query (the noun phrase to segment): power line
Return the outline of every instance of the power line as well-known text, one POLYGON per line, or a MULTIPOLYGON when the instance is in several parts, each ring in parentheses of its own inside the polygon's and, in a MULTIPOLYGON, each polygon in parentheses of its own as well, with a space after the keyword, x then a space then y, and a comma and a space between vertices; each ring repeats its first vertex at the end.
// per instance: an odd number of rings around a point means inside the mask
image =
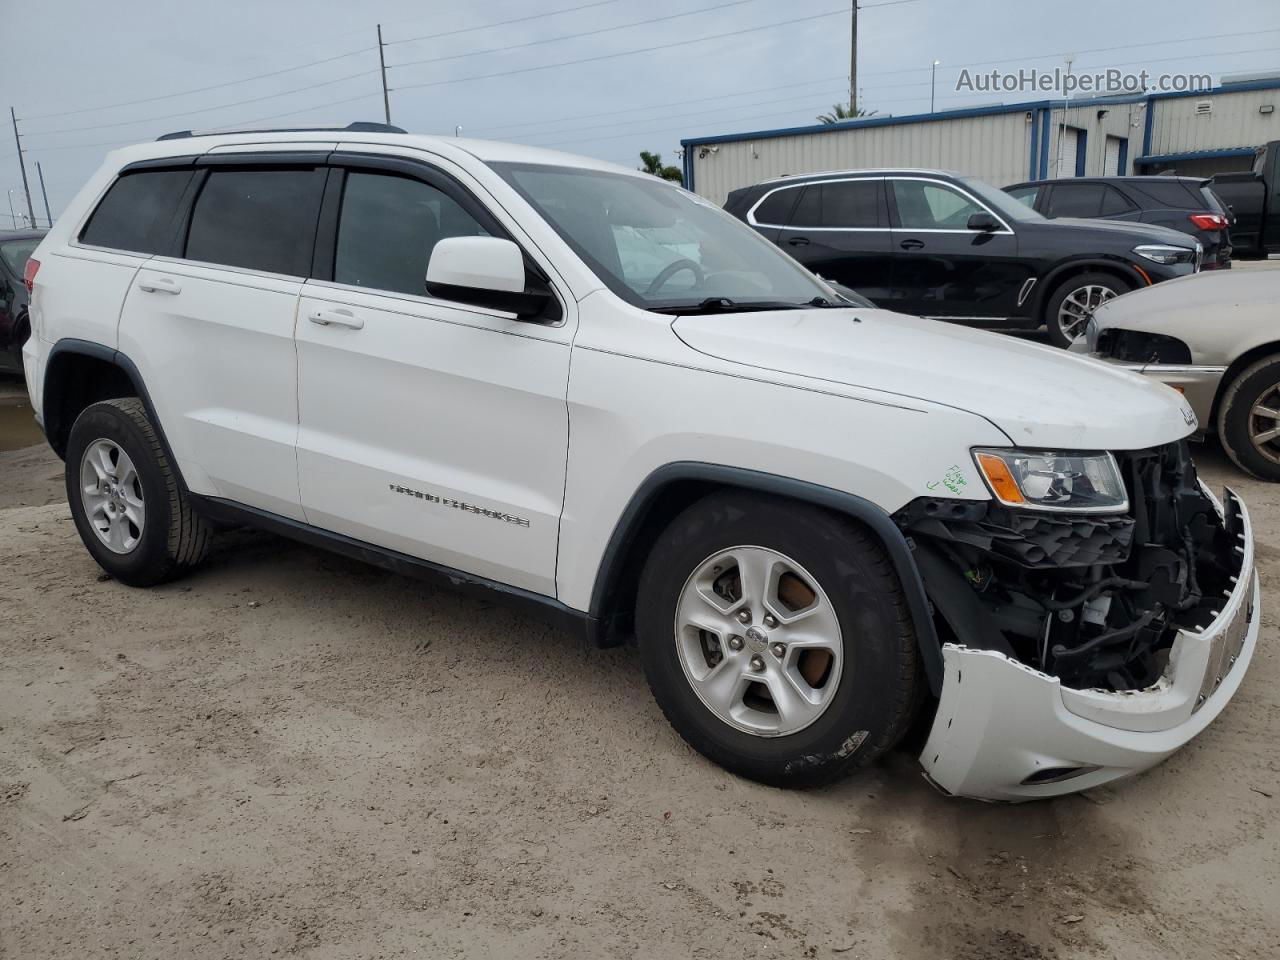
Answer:
MULTIPOLYGON (((756 106, 792 102, 799 100, 807 101, 819 95, 825 96, 837 93, 843 92, 843 88, 836 90, 809 93, 727 107, 721 109, 734 110, 748 109, 756 106)), ((557 136, 618 126, 618 125, 636 122, 623 120, 613 124, 606 124, 537 133, 526 134, 525 136, 557 136)), ((685 118, 705 115, 712 111, 705 109, 679 114, 671 114, 665 117, 648 118, 650 121, 685 118)))
POLYGON ((287 68, 198 88, 136 100, 60 112, 34 115, 23 117, 24 121, 53 118, 91 112, 95 112, 174 98, 281 75, 314 66, 332 62, 372 50, 372 47, 364 47, 349 52, 287 68))
POLYGON ((540 45, 602 34, 701 14, 730 7, 740 6, 757 0, 731 0, 710 6, 587 31, 555 37, 539 39, 522 43, 439 57, 429 58, 391 65, 392 69, 449 61, 488 54, 528 48, 540 45))
MULTIPOLYGON (((533 121, 525 121, 514 123, 505 123, 479 128, 482 132, 504 131, 529 126, 539 126, 547 124, 597 118, 654 109, 666 109, 672 104, 670 100, 663 103, 583 115, 533 121)), ((729 94, 717 95, 693 99, 683 99, 682 103, 697 103, 786 89, 844 79, 844 75, 833 75, 789 84, 742 90, 729 94)))
POLYGON ((595 0, 586 4, 487 24, 458 29, 440 33, 424 35, 393 41, 386 41, 388 46, 425 40, 455 36, 460 34, 531 21, 561 14, 614 4, 621 0, 595 0))
POLYGON ((417 89, 426 87, 502 77, 572 65, 595 62, 626 56, 675 48, 717 39, 721 39, 820 19, 847 13, 845 8, 754 27, 636 49, 574 60, 545 64, 475 76, 443 79, 412 84, 395 88, 399 90, 417 89))
POLYGON ((231 107, 273 99, 319 88, 378 73, 377 69, 370 69, 331 80, 311 84, 307 86, 239 101, 184 111, 177 113, 152 117, 72 128, 66 128, 58 130, 34 131, 36 135, 48 135, 128 126, 160 120, 184 117, 194 114, 211 112, 231 107))

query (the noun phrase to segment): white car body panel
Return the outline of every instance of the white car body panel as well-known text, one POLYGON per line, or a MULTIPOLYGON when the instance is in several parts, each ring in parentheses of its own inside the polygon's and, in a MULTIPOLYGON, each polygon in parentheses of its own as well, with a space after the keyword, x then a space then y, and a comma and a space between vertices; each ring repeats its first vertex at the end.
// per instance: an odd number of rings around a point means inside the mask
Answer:
MULTIPOLYGON (((691 462, 760 471, 854 495, 890 514, 919 497, 990 500, 970 449, 1013 446, 1073 450, 1143 450, 1188 436, 1193 418, 1176 394, 1131 373, 1019 341, 870 308, 711 313, 679 318, 639 309, 615 295, 546 221, 486 161, 545 163, 644 176, 612 165, 523 146, 402 135, 261 133, 166 141, 114 151, 42 242, 24 365, 37 413, 50 351, 56 342, 77 338, 120 353, 138 366, 187 488, 560 601, 569 611, 589 611, 610 540, 634 495, 663 466, 691 462), (120 167, 139 160, 190 154, 334 148, 368 154, 426 159, 454 178, 495 216, 549 277, 565 316, 559 325, 527 324, 498 311, 332 283, 88 248, 73 240, 120 167), (145 292, 137 284, 167 279, 183 286, 180 297, 145 292), (312 312, 346 310, 351 325, 312 323, 312 312)), ((1216 639, 1235 624, 1255 577, 1246 515, 1241 580, 1215 624, 1199 634, 1180 634, 1165 680, 1137 695, 1079 691, 992 651, 947 644, 939 715, 921 762, 932 779, 950 792, 1006 801, 1066 792, 1144 769, 1200 731, 1225 705, 1245 672, 1261 617, 1252 619, 1233 670, 1197 711, 1191 693, 1216 666, 1216 639), (1062 783, 1021 784, 1029 768, 1073 762, 1100 769, 1062 783)))
POLYGON ((295 448, 298 428, 297 381, 294 330, 301 279, 158 257, 150 260, 133 281, 119 328, 119 349, 146 373, 149 392, 178 464, 193 492, 229 499, 301 521, 295 448), (142 289, 166 284, 180 291, 175 294, 142 289))
POLYGON ((512 317, 414 297, 389 295, 332 284, 308 282, 302 299, 297 337, 300 430, 297 447, 297 478, 307 523, 526 589, 554 596, 557 534, 563 494, 569 427, 565 399, 574 316, 558 328, 521 323, 512 317), (315 311, 346 309, 365 325, 358 331, 336 325, 321 326, 307 320, 315 311), (423 503, 424 494, 459 505, 423 503), (481 521, 469 506, 492 512, 481 521))
POLYGON ((797 372, 822 381, 854 385, 910 400, 923 396, 985 417, 1004 431, 1013 445, 1050 449, 1140 449, 1179 439, 1187 434, 1187 423, 1163 389, 1125 371, 1063 354, 1062 350, 951 324, 872 309, 850 311, 816 310, 787 314, 783 320, 762 313, 738 317, 715 315, 680 318, 675 332, 697 350, 767 370, 797 372), (1111 416, 1117 408, 1124 410, 1124 418, 1111 416))

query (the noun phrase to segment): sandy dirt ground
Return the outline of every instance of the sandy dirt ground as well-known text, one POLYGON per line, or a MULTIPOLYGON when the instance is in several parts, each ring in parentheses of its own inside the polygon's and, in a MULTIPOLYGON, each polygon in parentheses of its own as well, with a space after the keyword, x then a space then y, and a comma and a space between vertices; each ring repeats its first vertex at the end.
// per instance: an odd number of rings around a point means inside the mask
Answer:
POLYGON ((803 957, 1012 960, 1280 957, 1280 665, 1275 598, 1280 579, 1280 488, 1243 479, 1213 447, 1200 450, 1203 473, 1242 491, 1256 520, 1264 593, 1264 632, 1251 671, 1230 708, 1200 739, 1146 776, 1083 796, 1008 808, 936 796, 906 751, 859 777, 816 792, 783 792, 736 779, 688 750, 664 721, 645 688, 634 650, 588 651, 534 618, 256 533, 230 533, 196 575, 162 588, 139 592, 102 578, 78 540, 62 498, 60 463, 42 447, 0 453, 0 955, 6 958, 507 957, 803 957))

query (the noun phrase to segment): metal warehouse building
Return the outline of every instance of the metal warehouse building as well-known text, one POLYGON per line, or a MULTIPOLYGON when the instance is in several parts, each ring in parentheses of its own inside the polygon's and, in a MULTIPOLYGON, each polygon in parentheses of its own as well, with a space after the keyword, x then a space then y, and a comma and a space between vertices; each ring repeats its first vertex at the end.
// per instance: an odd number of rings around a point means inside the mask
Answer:
POLYGON ((980 177, 998 186, 1037 178, 1173 172, 1191 176, 1249 169, 1256 146, 1280 137, 1280 117, 1274 107, 1280 99, 1280 78, 1235 81, 1206 91, 1028 102, 897 117, 874 117, 860 120, 683 140, 685 186, 720 205, 731 190, 782 176, 843 169, 885 167, 926 167, 954 170, 980 177))

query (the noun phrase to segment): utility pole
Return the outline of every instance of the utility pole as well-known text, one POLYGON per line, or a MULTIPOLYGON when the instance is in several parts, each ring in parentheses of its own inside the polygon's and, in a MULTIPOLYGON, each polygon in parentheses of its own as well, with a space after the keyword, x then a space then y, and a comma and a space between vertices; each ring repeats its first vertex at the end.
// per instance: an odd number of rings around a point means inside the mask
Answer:
POLYGON ((389 126, 391 122, 391 113, 389 103, 389 93, 387 85, 385 57, 384 52, 384 44, 381 31, 381 25, 377 24, 377 35, 382 87, 383 92, 385 121, 389 126))
POLYGON ((7 193, 11 221, 13 229, 16 229, 18 225, 18 219, 13 207, 12 190, 8 190, 7 193))
POLYGON ((46 217, 49 227, 52 228, 52 221, 50 207, 45 186, 41 163, 38 160, 36 163, 41 192, 46 212, 46 217))
POLYGON ((24 158, 18 130, 14 108, 10 106, 11 118, 25 193, 31 225, 34 226, 35 220, 34 207, 26 171, 24 158))
POLYGON ((931 87, 931 100, 930 113, 935 113, 936 91, 936 68, 941 62, 935 58, 932 62, 931 87))
POLYGON ((856 0, 852 0, 851 23, 850 92, 850 113, 852 117, 857 115, 857 35, 858 4, 856 0))

